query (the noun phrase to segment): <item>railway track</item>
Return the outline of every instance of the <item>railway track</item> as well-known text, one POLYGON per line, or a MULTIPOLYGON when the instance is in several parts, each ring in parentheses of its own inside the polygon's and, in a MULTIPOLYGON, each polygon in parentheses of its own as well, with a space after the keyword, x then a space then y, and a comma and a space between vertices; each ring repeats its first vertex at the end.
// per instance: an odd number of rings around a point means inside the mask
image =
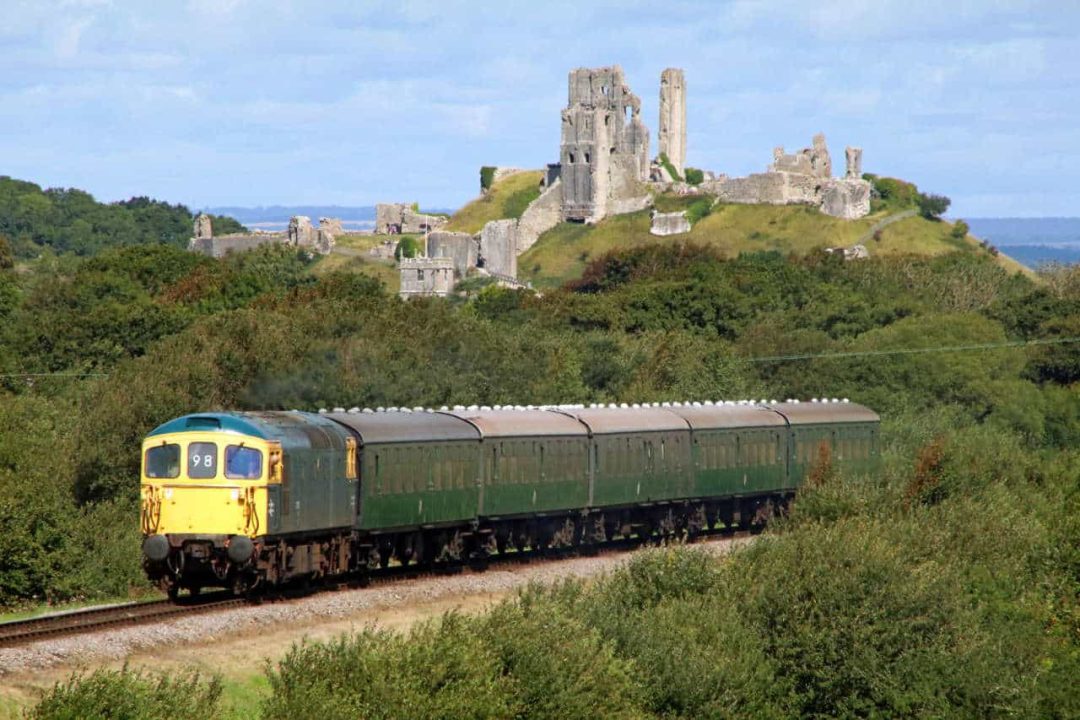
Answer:
POLYGON ((155 622, 169 618, 208 612, 247 605, 249 601, 224 593, 215 593, 178 603, 165 600, 127 603, 42 616, 24 620, 0 623, 0 647, 9 647, 51 638, 73 635, 114 627, 124 627, 155 622))
MULTIPOLYGON (((536 561, 553 561, 586 555, 604 555, 636 549, 650 543, 636 537, 613 540, 590 549, 578 546, 562 550, 524 551, 490 555, 481 561, 464 561, 438 566, 394 566, 374 569, 362 576, 308 586, 292 587, 251 598, 236 597, 227 591, 191 597, 183 597, 177 602, 162 600, 127 603, 41 616, 30 619, 0 623, 0 648, 19 646, 42 640, 76 635, 111 628, 128 627, 260 603, 295 599, 326 590, 372 586, 468 571, 481 571, 497 567, 522 565, 536 561)), ((747 531, 727 532, 714 530, 701 533, 701 541, 747 537, 747 531)))

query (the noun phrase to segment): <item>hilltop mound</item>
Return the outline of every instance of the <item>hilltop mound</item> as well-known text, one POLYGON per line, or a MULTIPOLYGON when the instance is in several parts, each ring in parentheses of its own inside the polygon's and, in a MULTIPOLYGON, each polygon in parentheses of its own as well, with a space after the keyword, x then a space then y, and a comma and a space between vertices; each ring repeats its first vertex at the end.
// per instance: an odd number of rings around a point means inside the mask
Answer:
POLYGON ((495 182, 486 193, 467 204, 451 216, 450 222, 442 229, 477 234, 487 222, 502 219, 518 219, 530 203, 541 195, 540 183, 543 175, 542 171, 524 171, 510 175, 495 182))
MULTIPOLYGON (((593 225, 562 223, 542 235, 537 243, 518 258, 519 276, 539 287, 551 287, 579 277, 589 261, 613 249, 684 241, 714 247, 724 256, 733 258, 744 252, 779 251, 801 256, 825 247, 847 247, 859 243, 864 244, 871 255, 907 255, 936 256, 951 252, 988 253, 972 235, 958 238, 953 235, 954 224, 882 208, 860 220, 844 220, 828 216, 809 206, 744 205, 719 203, 686 234, 663 237, 650 235, 650 211, 614 216, 593 225)), ((695 199, 658 196, 657 208, 669 212, 687 206, 695 199)), ((1009 272, 1028 272, 1026 268, 1010 258, 999 254, 995 261, 1009 272)))

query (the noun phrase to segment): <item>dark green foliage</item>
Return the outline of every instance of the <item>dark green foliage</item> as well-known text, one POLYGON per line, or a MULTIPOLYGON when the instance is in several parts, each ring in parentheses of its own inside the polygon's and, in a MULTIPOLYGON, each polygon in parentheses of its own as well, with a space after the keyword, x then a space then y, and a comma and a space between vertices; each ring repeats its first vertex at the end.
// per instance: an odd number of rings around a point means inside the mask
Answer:
POLYGON ((0 270, 5 270, 14 267, 15 258, 14 251, 10 238, 2 233, 0 233, 0 270))
POLYGON ((955 239, 962 240, 967 237, 967 236, 970 231, 970 226, 963 220, 958 220, 954 222, 950 235, 955 239))
POLYGON ((687 183, 694 186, 699 185, 704 181, 704 173, 702 170, 695 168, 687 167, 685 170, 685 178, 687 183))
MULTIPOLYGON (((592 260, 580 281, 543 295, 487 286, 468 299, 399 301, 372 279, 352 274, 311 275, 307 257, 277 246, 214 261, 159 242, 105 249, 91 258, 49 257, 0 273, 0 365, 6 373, 97 370, 109 377, 5 378, 0 393, 0 605, 122 594, 140 585, 137 514, 139 441, 151 428, 177 415, 205 409, 635 401, 763 397, 847 396, 884 414, 885 470, 873 479, 834 474, 805 492, 771 534, 723 564, 702 554, 667 549, 650 553, 600 583, 534 591, 482 618, 452 616, 403 636, 378 632, 297 648, 271 672, 267 717, 524 717, 1076 716, 1080 575, 1080 375, 1075 344, 923 353, 910 350, 1080 337, 1080 282, 1069 268, 1048 270, 1040 283, 1004 272, 983 252, 931 258, 876 257, 854 264, 816 254, 799 260, 773 251, 726 260, 711 249, 675 243, 626 248, 592 260)), ((213 715, 218 691, 212 683, 122 674, 84 676, 50 692, 33 717, 144 717, 213 715)), ((914 187, 878 178, 890 201, 914 203, 914 187)), ((658 199, 685 211, 710 198, 658 199)), ((147 200, 124 212, 163 212, 147 200)))
POLYGON ((703 219, 712 212, 713 200, 711 197, 704 197, 696 200, 688 207, 685 214, 686 218, 692 225, 703 219))
POLYGON ((395 259, 399 261, 403 258, 415 258, 419 253, 420 249, 420 245, 416 238, 410 235, 405 235, 400 238, 395 249, 395 259))
POLYGON ((913 184, 895 178, 881 177, 871 174, 864 174, 864 178, 872 182, 872 211, 886 209, 891 212, 899 211, 915 207, 919 195, 917 187, 913 184))
POLYGON ((352 718, 398 718, 413 720, 452 718, 501 718, 513 716, 521 708, 510 678, 502 673, 500 659, 462 616, 446 615, 437 623, 422 625, 405 637, 373 630, 325 644, 295 646, 268 676, 273 694, 264 707, 264 718, 288 720, 310 718, 329 720, 352 718))
POLYGON ((952 201, 948 197, 941 195, 920 193, 917 197, 916 202, 920 215, 927 219, 937 219, 946 212, 952 201))
POLYGON ((678 182, 682 182, 683 178, 667 156, 662 152, 659 157, 660 163, 668 173, 672 180, 678 182))
MULTIPOLYGON (((14 239, 15 253, 23 257, 37 257, 45 247, 57 252, 71 252, 81 255, 93 255, 108 247, 119 245, 165 244, 185 248, 192 232, 193 214, 183 205, 173 205, 143 197, 110 204, 99 203, 88 193, 74 189, 42 189, 34 184, 0 176, 0 232, 14 239)), ((231 218, 213 217, 213 227, 217 234, 242 231, 244 227, 231 218)))
POLYGON ((493 166, 482 166, 480 170, 481 186, 482 190, 489 190, 493 184, 495 172, 497 168, 493 166))
POLYGON ((26 716, 32 720, 85 720, 89 718, 113 718, 117 720, 201 720, 215 716, 219 709, 222 686, 217 678, 205 679, 193 672, 170 676, 158 676, 143 672, 132 671, 125 667, 117 671, 99 669, 88 675, 77 674, 46 692, 41 700, 26 716))

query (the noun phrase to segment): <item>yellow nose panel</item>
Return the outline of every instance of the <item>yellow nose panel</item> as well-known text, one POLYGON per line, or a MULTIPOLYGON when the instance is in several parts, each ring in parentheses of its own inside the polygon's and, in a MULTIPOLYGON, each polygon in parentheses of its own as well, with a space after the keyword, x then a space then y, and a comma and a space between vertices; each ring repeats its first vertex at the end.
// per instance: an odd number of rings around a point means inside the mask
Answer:
POLYGON ((263 487, 195 486, 186 484, 178 486, 163 485, 157 493, 161 507, 159 526, 157 532, 163 534, 240 534, 255 536, 265 532, 266 491, 263 487))

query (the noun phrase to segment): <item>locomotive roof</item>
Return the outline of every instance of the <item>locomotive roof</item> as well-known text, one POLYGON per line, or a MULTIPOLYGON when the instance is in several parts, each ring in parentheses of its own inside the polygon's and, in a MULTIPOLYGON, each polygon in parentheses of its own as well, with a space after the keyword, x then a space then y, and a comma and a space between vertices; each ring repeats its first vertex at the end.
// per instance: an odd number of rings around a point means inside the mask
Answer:
POLYGON ((439 413, 466 421, 477 427, 483 437, 544 436, 575 436, 586 437, 588 432, 586 427, 568 415, 543 409, 501 410, 481 409, 477 410, 465 409, 457 409, 439 413))
POLYGON ((233 433, 281 442, 287 447, 331 448, 340 449, 344 447, 344 433, 338 426, 318 415, 296 411, 267 411, 263 412, 211 412, 186 415, 167 422, 151 431, 148 436, 188 432, 216 432, 233 433))
POLYGON ((592 434, 603 434, 637 432, 688 430, 688 422, 666 408, 650 407, 624 408, 620 407, 592 408, 579 408, 561 411, 579 420, 587 426, 592 434))
POLYGON ((363 444, 377 443, 470 440, 479 440, 480 434, 476 428, 464 420, 446 413, 417 412, 382 412, 376 413, 334 412, 323 415, 359 433, 363 444))
POLYGON ((672 413, 684 419, 695 430, 772 426, 785 426, 785 421, 782 417, 768 408, 758 405, 695 405, 683 404, 667 409, 672 413))
POLYGON ((769 406, 785 416, 792 425, 842 423, 879 422, 880 418, 877 413, 864 406, 855 403, 843 402, 804 402, 798 403, 786 402, 769 406))

